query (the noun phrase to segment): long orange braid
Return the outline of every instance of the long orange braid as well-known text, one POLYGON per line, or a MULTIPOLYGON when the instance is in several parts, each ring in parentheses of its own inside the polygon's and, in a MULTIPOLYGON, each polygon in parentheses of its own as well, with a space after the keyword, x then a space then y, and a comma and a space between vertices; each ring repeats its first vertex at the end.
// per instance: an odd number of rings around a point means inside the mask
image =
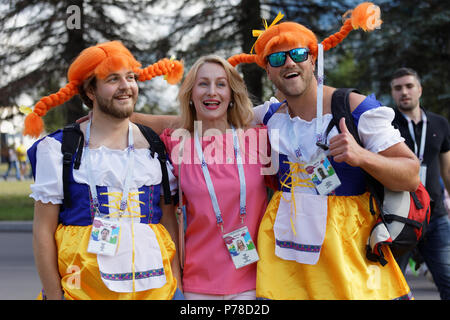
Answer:
POLYGON ((75 80, 68 83, 65 87, 61 88, 58 92, 42 98, 36 104, 32 113, 28 114, 25 120, 25 128, 23 134, 28 135, 34 137, 38 137, 43 130, 44 124, 41 117, 45 116, 48 111, 55 106, 62 104, 71 99, 74 95, 78 93, 78 82, 79 81, 75 80))
POLYGON ((235 55, 227 59, 230 64, 234 67, 239 64, 243 63, 247 63, 247 64, 251 63, 255 63, 256 61, 257 56, 256 55, 241 53, 242 54, 235 55))
POLYGON ((326 51, 338 45, 353 29, 350 18, 349 20, 348 18, 344 23, 345 24, 341 27, 340 31, 328 37, 320 43, 324 46, 323 50, 326 51))
POLYGON ((380 8, 372 3, 368 2, 364 2, 359 5, 353 10, 347 11, 343 16, 344 18, 349 15, 352 15, 345 20, 344 24, 341 28, 340 31, 330 36, 321 42, 324 47, 324 52, 338 45, 352 30, 360 28, 366 31, 372 31, 380 26, 382 22, 380 19, 380 8))
POLYGON ((178 83, 181 79, 183 75, 183 71, 184 69, 183 65, 180 61, 174 60, 170 60, 165 58, 155 63, 138 71, 139 78, 137 79, 140 81, 146 81, 151 79, 157 76, 166 75, 166 81, 170 84, 174 84, 178 83))

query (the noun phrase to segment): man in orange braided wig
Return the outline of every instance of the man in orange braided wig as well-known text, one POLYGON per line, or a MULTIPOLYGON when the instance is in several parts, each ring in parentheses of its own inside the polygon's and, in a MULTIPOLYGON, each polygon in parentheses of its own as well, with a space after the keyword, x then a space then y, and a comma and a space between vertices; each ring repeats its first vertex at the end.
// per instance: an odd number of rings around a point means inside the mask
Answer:
MULTIPOLYGON (((164 74, 168 82, 174 85, 182 78, 183 66, 180 61, 165 59, 143 69, 141 65, 120 41, 110 41, 83 50, 70 66, 68 73, 69 83, 56 93, 41 99, 27 117, 25 123, 25 134, 39 136, 43 128, 41 117, 51 108, 63 103, 78 93, 93 112, 89 120, 75 127, 85 142, 68 160, 62 152, 63 140, 69 136, 60 129, 37 141, 28 151, 35 179, 31 196, 35 201, 33 244, 37 269, 43 286, 41 299, 174 299, 182 297, 180 290, 180 268, 173 239, 177 239, 177 226, 172 204, 160 201, 162 191, 163 164, 170 165, 162 156, 149 150, 149 143, 136 125, 129 120, 138 97, 137 81, 145 81, 164 74), (70 162, 68 179, 63 183, 63 162, 70 162), (108 237, 101 239, 100 230, 107 230, 108 237)), ((169 181, 173 182, 175 178, 168 169, 169 181)))
POLYGON ((258 238, 258 251, 260 255, 257 274, 257 297, 265 299, 398 299, 411 297, 409 288, 388 247, 382 248, 387 264, 383 266, 366 258, 366 244, 377 217, 370 212, 369 199, 362 168, 391 190, 415 190, 419 184, 418 173, 419 166, 416 157, 409 151, 399 133, 391 124, 394 114, 390 108, 383 107, 373 95, 366 96, 353 92, 349 94, 349 102, 355 124, 364 147, 360 146, 349 132, 344 118, 338 120, 327 135, 327 128, 332 119, 331 109, 332 101, 336 89, 323 84, 322 54, 342 41, 351 30, 358 28, 371 31, 381 25, 379 8, 371 3, 363 3, 344 16, 345 21, 340 31, 319 43, 314 33, 304 26, 293 22, 276 23, 283 17, 278 16, 274 23, 261 31, 253 31, 258 38, 254 46, 255 54, 242 54, 228 58, 231 64, 256 63, 266 70, 268 76, 285 100, 279 103, 275 100, 255 108, 256 122, 267 124, 272 150, 272 161, 279 164, 278 174, 279 188, 272 198, 260 226, 258 238), (326 185, 319 182, 331 175, 326 185), (314 75, 317 60, 318 78, 314 75))

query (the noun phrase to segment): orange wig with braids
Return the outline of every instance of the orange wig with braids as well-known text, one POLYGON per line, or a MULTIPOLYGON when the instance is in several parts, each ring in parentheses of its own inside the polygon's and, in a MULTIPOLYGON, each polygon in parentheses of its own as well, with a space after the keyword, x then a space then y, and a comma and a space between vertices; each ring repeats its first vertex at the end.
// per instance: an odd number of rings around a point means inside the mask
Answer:
MULTIPOLYGON (((239 54, 231 57, 227 60, 234 66, 243 63, 257 63, 260 67, 265 68, 267 63, 266 57, 272 53, 277 52, 277 48, 281 45, 289 45, 293 47, 308 47, 314 62, 317 57, 318 49, 318 41, 314 33, 303 25, 293 22, 285 22, 269 27, 260 34, 254 45, 255 54, 239 54)), ((369 2, 364 2, 359 5, 353 10, 348 11, 344 15, 344 24, 338 32, 330 36, 321 42, 324 47, 324 52, 336 46, 354 29, 360 28, 366 31, 371 31, 380 26, 382 22, 379 18, 380 16, 380 11, 379 7, 369 2)))
POLYGON ((104 79, 112 72, 125 68, 129 69, 136 73, 139 81, 146 81, 151 79, 156 76, 165 75, 168 83, 175 84, 181 80, 184 70, 182 62, 175 60, 164 59, 143 69, 140 69, 141 65, 133 56, 129 50, 119 41, 111 41, 103 43, 84 49, 74 61, 69 68, 68 73, 68 79, 69 83, 58 91, 58 92, 42 98, 35 105, 33 111, 26 116, 25 121, 25 128, 23 134, 34 137, 38 137, 44 129, 44 125, 41 118, 52 108, 62 104, 69 100, 75 95, 79 93, 78 88, 84 81, 94 76, 100 79, 104 79))

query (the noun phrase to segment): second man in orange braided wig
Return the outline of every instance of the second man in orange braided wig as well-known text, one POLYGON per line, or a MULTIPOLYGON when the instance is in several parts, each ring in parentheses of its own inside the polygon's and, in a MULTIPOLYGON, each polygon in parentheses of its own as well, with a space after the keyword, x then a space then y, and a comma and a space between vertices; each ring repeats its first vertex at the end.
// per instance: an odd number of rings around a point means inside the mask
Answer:
POLYGON ((388 247, 383 249, 388 264, 383 267, 367 259, 365 246, 376 218, 369 210, 369 198, 362 169, 393 190, 415 190, 419 184, 418 175, 418 161, 405 145, 398 131, 392 127, 393 111, 381 105, 373 95, 367 97, 353 92, 349 96, 350 107, 364 147, 360 146, 350 133, 343 118, 326 136, 327 128, 332 119, 331 108, 335 88, 323 86, 322 67, 322 52, 334 47, 344 39, 351 30, 358 28, 373 30, 381 25, 378 7, 370 3, 363 3, 348 14, 340 31, 319 43, 313 32, 304 26, 293 22, 274 23, 264 30, 253 32, 258 38, 254 46, 255 54, 242 54, 229 58, 231 65, 242 63, 256 63, 266 70, 268 77, 286 100, 280 103, 268 103, 255 109, 256 121, 267 125, 272 149, 272 160, 279 163, 278 177, 280 189, 272 197, 260 226, 258 240, 258 250, 260 254, 257 271, 257 297, 268 299, 393 299, 410 297, 410 290, 388 247), (317 60, 318 78, 314 75, 317 60))

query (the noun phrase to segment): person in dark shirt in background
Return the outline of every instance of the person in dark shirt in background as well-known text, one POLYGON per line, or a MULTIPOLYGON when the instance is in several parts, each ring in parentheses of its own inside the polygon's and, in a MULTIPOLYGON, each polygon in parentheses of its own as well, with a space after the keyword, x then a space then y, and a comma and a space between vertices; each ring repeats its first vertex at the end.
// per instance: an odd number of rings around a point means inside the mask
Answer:
MULTIPOLYGON (((430 223, 424 238, 419 242, 417 249, 431 273, 440 293, 441 299, 450 299, 450 225, 444 202, 444 190, 440 181, 441 177, 445 188, 450 193, 450 128, 446 118, 426 110, 420 106, 420 99, 422 92, 422 88, 418 74, 410 68, 401 68, 394 72, 391 81, 391 94, 396 106, 395 110, 396 114, 393 123, 405 139, 405 143, 413 150, 421 162, 420 175, 421 181, 426 188, 431 198, 431 214, 430 223)), ((411 252, 396 259, 404 274, 409 259, 413 253, 411 252)))

